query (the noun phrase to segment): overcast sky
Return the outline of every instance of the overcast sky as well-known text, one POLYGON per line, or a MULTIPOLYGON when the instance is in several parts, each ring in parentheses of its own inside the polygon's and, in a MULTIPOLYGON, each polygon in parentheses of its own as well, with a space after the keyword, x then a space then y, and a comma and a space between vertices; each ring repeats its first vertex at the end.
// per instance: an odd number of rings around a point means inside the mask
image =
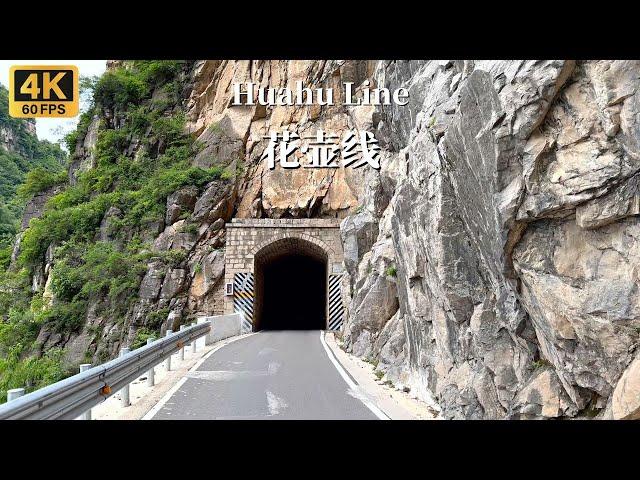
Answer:
MULTIPOLYGON (((74 65, 78 67, 80 76, 88 76, 101 75, 104 71, 106 67, 106 60, 0 60, 0 83, 9 89, 9 70, 12 65, 74 65)), ((38 138, 56 142, 62 138, 65 134, 74 129, 78 121, 79 116, 72 118, 36 118, 36 127, 38 138)), ((81 104, 81 111, 83 107, 81 104)))

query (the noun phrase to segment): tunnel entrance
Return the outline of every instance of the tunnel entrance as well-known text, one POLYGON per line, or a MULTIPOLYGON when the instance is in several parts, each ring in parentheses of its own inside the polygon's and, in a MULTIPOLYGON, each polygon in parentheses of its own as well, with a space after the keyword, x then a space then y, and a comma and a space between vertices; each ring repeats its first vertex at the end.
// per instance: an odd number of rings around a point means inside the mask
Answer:
POLYGON ((263 330, 295 330, 324 329, 326 325, 325 313, 326 303, 326 268, 325 264, 311 257, 295 254, 274 259, 263 267, 264 295, 264 301, 258 327, 263 330))
POLYGON ((289 238, 273 242, 255 255, 255 317, 254 330, 310 330, 325 329, 327 325, 327 256, 321 248, 310 242, 296 238, 289 238))

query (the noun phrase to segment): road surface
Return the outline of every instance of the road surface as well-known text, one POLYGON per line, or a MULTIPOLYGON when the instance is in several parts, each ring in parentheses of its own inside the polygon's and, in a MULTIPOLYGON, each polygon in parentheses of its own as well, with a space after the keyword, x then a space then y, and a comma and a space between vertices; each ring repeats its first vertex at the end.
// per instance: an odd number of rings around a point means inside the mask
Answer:
POLYGON ((340 372, 323 344, 320 331, 264 331, 236 341, 224 346, 209 356, 196 370, 188 372, 185 380, 178 384, 177 389, 165 402, 158 405, 152 419, 194 419, 198 420, 221 419, 368 419, 384 418, 380 411, 363 397, 351 380, 344 380, 345 371, 340 372))

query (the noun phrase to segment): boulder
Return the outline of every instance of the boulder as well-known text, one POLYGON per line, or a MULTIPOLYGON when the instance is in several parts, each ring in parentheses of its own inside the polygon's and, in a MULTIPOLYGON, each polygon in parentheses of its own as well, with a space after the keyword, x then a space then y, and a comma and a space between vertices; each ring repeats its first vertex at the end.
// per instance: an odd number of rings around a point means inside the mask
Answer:
POLYGON ((162 262, 156 261, 149 264, 148 269, 143 279, 139 288, 139 296, 141 300, 154 301, 158 299, 162 287, 166 272, 166 268, 162 262))
POLYGON ((199 268, 195 272, 190 292, 191 296, 202 297, 209 294, 214 286, 219 282, 223 275, 225 266, 224 250, 215 250, 205 256, 203 260, 198 264, 199 268))
POLYGON ((166 227, 162 233, 154 240, 154 249, 161 252, 171 250, 181 250, 190 251, 196 243, 196 235, 184 230, 187 224, 185 220, 181 220, 171 225, 166 227))
POLYGON ((341 222, 340 229, 344 253, 344 261, 346 269, 352 277, 355 277, 357 268, 364 254, 370 250, 378 235, 378 222, 369 211, 364 211, 348 217, 341 222))
POLYGON ((186 270, 182 269, 171 269, 166 275, 162 284, 159 298, 162 300, 168 300, 173 298, 182 291, 185 284, 186 274, 186 270))
POLYGON ((626 369, 620 378, 612 394, 611 410, 613 419, 624 419, 629 420, 640 419, 640 356, 637 356, 626 369))
POLYGON ((519 414, 521 418, 556 418, 568 415, 575 415, 576 411, 575 405, 571 402, 563 388, 561 383, 552 368, 540 368, 533 373, 530 379, 519 392, 514 401, 513 410, 519 414))
POLYGON ((569 396, 581 410, 595 394, 606 399, 612 392, 620 376, 631 360, 631 351, 639 336, 633 325, 640 323, 640 301, 635 294, 638 280, 636 272, 640 259, 640 223, 629 219, 594 230, 584 231, 573 220, 540 222, 528 229, 514 251, 514 266, 522 282, 522 300, 529 314, 544 356, 555 366, 556 372, 569 396))
POLYGON ((208 184, 204 192, 198 199, 195 205, 192 217, 193 221, 205 223, 212 223, 219 219, 223 219, 224 221, 228 221, 233 213, 235 199, 234 186, 225 180, 217 180, 208 184))
POLYGON ((172 225, 179 220, 181 216, 192 212, 195 205, 198 193, 198 189, 193 186, 188 186, 180 189, 167 197, 165 221, 166 225, 172 225))
POLYGON ((113 241, 115 238, 112 234, 111 227, 112 223, 112 219, 118 219, 122 217, 122 212, 119 208, 111 206, 105 214, 101 222, 99 232, 99 240, 103 242, 113 241))

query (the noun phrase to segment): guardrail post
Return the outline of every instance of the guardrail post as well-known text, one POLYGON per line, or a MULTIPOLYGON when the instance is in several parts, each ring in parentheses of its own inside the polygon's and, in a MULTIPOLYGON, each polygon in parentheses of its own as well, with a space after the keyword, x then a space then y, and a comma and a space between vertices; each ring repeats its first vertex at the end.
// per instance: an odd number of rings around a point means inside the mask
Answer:
MULTIPOLYGON (((165 363, 166 369, 167 371, 171 371, 171 355, 169 355, 166 360, 165 363)), ((167 330, 166 333, 166 337, 172 336, 173 332, 172 330, 167 330)))
MULTIPOLYGON (((147 373, 147 386, 152 387, 155 385, 155 371, 153 366, 152 366, 147 373)), ((146 344, 147 342, 147 345, 151 344, 154 340, 152 337, 147 339, 146 344)))
MULTIPOLYGON (((197 349, 197 339, 194 339, 191 344, 192 353, 196 353, 197 349)), ((193 322, 192 325, 194 325, 197 323, 193 322)))
MULTIPOLYGON (((179 353, 179 357, 180 361, 184 361, 184 347, 180 349, 179 353)), ((180 327, 180 331, 183 331, 186 327, 186 325, 181 325, 180 327)))
MULTIPOLYGON (((93 410, 89 409, 78 418, 81 420, 91 420, 92 418, 92 411, 93 410)), ((88 364, 80 364, 79 369, 80 373, 89 370, 91 367, 91 363, 86 363, 88 364)))
MULTIPOLYGON (((197 341, 201 341, 200 346, 203 347, 210 344, 210 337, 211 333, 209 333, 203 337, 197 341)), ((210 321, 205 317, 201 317, 197 319, 197 324, 207 323, 210 321)))
POLYGON ((15 388, 17 389, 12 389, 7 391, 7 402, 13 401, 14 400, 24 395, 25 393, 25 388, 15 388))
MULTIPOLYGON (((120 392, 121 398, 121 403, 122 407, 128 407, 130 404, 130 391, 129 384, 125 385, 120 392)), ((130 352, 130 349, 125 347, 121 349, 120 354, 121 357, 126 355, 126 354, 130 352)))

